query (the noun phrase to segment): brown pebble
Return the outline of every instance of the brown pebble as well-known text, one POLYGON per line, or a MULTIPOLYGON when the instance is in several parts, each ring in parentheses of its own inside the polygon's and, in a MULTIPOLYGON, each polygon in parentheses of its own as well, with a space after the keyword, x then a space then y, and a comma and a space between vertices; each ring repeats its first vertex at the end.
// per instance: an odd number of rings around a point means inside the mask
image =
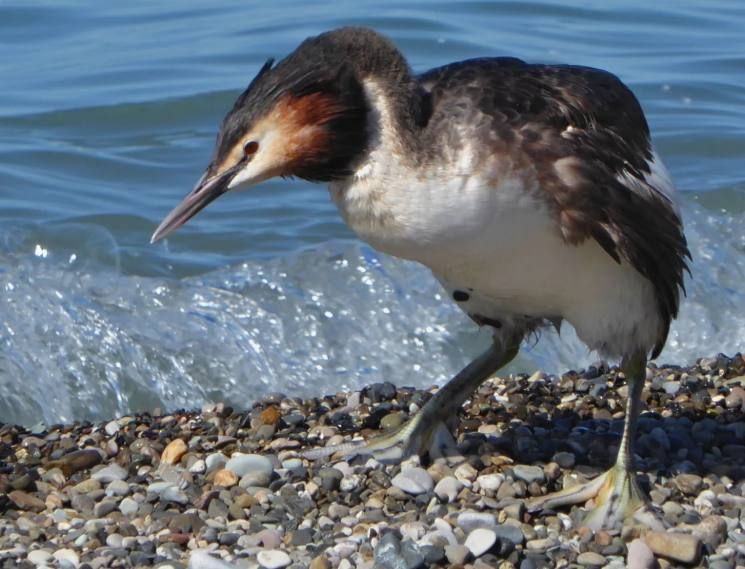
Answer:
POLYGON ((21 490, 14 490, 8 493, 8 497, 18 509, 40 512, 46 509, 46 505, 44 501, 39 498, 21 490))
POLYGON ((243 494, 236 496, 233 500, 234 504, 241 508, 249 508, 259 503, 252 495, 248 494, 243 494))
POLYGON ((239 480, 238 476, 232 471, 228 469, 222 469, 215 472, 213 481, 215 485, 221 486, 227 488, 234 486, 239 480))
POLYGON ((187 445, 182 439, 178 438, 170 442, 163 451, 161 457, 161 462, 167 464, 177 464, 187 451, 187 445))
POLYGON ((331 569, 332 566, 329 560, 323 555, 317 555, 311 562, 308 569, 331 569))
POLYGON ((595 535, 595 543, 602 546, 607 546, 611 544, 613 539, 611 535, 607 531, 603 530, 599 530, 595 535))
POLYGON ((171 533, 168 537, 169 541, 176 543, 180 545, 185 545, 188 543, 191 536, 189 534, 181 533, 171 533))
POLYGON ((103 459, 102 455, 98 450, 92 449, 85 449, 68 453, 58 460, 51 461, 44 465, 45 469, 49 470, 53 468, 59 468, 67 478, 80 471, 89 469, 101 463, 103 459))
POLYGON ((642 538, 655 555, 661 556, 676 561, 689 564, 695 563, 700 559, 701 553, 701 540, 693 535, 674 532, 652 531, 643 533, 642 538))
POLYGON ((261 412, 260 417, 261 422, 265 425, 269 425, 274 426, 278 423, 281 417, 281 414, 279 410, 276 406, 269 406, 261 412))

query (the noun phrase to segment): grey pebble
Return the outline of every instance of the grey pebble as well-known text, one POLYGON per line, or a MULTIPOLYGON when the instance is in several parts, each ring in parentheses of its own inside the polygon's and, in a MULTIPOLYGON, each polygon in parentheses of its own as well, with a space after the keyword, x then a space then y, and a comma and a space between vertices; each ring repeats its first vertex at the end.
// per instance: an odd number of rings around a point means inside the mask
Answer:
POLYGON ((106 495, 111 496, 126 496, 129 492, 129 484, 123 480, 112 480, 106 487, 105 491, 106 495))
POLYGON ((126 497, 119 503, 119 510, 125 515, 130 516, 136 514, 139 508, 139 504, 131 498, 126 497))
POLYGON ((129 472, 117 463, 111 463, 92 473, 90 477, 102 483, 107 483, 118 480, 125 480, 129 472))
POLYGON ((496 536, 503 541, 507 541, 516 546, 520 545, 524 542, 525 538, 520 528, 507 524, 498 524, 494 529, 496 536))
POLYGON ((569 469, 574 467, 576 461, 574 453, 562 451, 557 453, 552 457, 552 461, 557 463, 561 468, 565 469, 569 469))
POLYGON ((469 533, 478 528, 485 528, 492 529, 497 526, 495 515, 485 512, 473 512, 467 511, 458 515, 456 525, 461 528, 464 532, 469 533))
POLYGON ((543 468, 539 466, 523 465, 515 465, 512 469, 513 474, 516 478, 525 482, 528 484, 535 482, 541 483, 545 481, 545 476, 543 468))
POLYGON ((107 499, 109 500, 103 500, 95 504, 93 509, 93 513, 95 517, 100 518, 104 517, 115 510, 118 504, 113 500, 107 499))
POLYGON ((458 544, 453 545, 446 545, 444 549, 448 562, 454 565, 462 565, 466 560, 470 554, 470 550, 464 545, 458 544))
POLYGON ((252 454, 236 454, 229 459, 225 465, 226 468, 232 471, 239 477, 243 477, 251 473, 256 474, 263 474, 269 480, 274 469, 272 462, 266 457, 262 455, 252 454))

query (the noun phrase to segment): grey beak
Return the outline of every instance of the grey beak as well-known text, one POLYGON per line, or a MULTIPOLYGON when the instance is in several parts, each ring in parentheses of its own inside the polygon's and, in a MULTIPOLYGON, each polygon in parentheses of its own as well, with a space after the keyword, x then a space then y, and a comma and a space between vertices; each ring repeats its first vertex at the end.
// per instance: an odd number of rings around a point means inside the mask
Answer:
POLYGON ((228 186, 235 173, 239 170, 238 166, 229 169, 219 175, 212 175, 213 165, 210 165, 193 189, 183 200, 180 204, 173 209, 160 224, 151 237, 151 244, 165 237, 184 224, 213 201, 228 191, 228 186))

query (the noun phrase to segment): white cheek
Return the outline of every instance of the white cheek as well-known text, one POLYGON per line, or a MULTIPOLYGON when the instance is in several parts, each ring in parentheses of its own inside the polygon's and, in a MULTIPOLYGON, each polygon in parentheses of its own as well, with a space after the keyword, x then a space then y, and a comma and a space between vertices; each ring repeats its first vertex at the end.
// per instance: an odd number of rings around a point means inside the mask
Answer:
POLYGON ((228 185, 228 190, 235 190, 247 187, 261 181, 259 176, 260 172, 259 168, 256 167, 256 160, 249 163, 232 178, 228 185))
POLYGON ((249 163, 235 175, 228 185, 228 190, 234 190, 249 187, 272 177, 279 164, 277 159, 278 153, 274 151, 274 144, 278 138, 271 132, 267 132, 260 138, 255 139, 259 144, 259 148, 255 155, 249 163))

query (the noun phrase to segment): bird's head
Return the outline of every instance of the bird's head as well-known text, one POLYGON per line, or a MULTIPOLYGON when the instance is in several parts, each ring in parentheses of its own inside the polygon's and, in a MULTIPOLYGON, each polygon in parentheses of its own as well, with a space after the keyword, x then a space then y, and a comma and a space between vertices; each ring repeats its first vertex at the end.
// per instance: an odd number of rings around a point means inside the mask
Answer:
POLYGON ((352 173, 354 163, 365 151, 369 137, 367 125, 368 106, 362 84, 345 58, 325 56, 309 39, 275 67, 271 59, 263 66, 249 86, 238 98, 221 125, 212 160, 192 191, 163 221, 152 236, 152 242, 161 239, 185 223, 215 199, 229 191, 249 187, 274 177, 296 177, 319 182, 341 179, 352 173))

